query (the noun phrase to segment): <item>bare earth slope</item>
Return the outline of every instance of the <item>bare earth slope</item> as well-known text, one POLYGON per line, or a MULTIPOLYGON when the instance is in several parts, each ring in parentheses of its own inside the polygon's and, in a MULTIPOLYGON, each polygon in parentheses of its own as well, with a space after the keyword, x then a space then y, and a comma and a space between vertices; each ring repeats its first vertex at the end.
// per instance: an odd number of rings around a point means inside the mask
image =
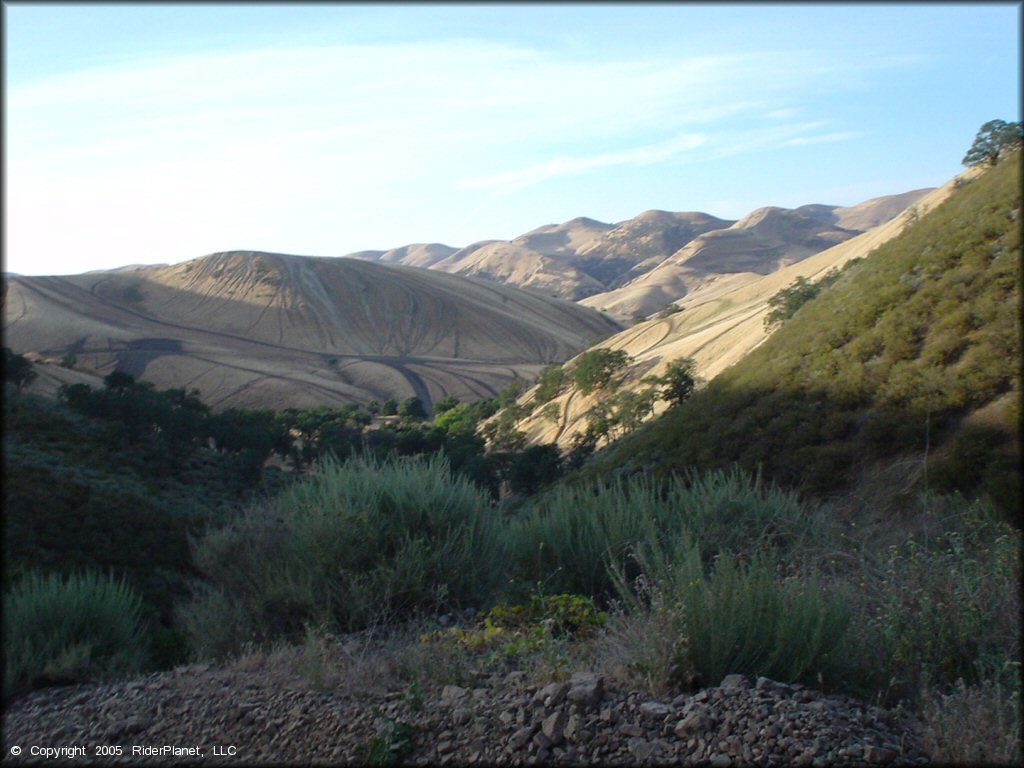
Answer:
MULTIPOLYGON (((814 280, 851 259, 865 256, 884 242, 896 236, 917 213, 924 214, 946 199, 954 187, 954 180, 922 197, 916 197, 914 207, 881 225, 767 274, 760 275, 748 269, 731 274, 705 273, 704 278, 676 305, 682 312, 640 323, 603 342, 597 346, 625 350, 635 361, 622 388, 639 390, 641 377, 662 375, 672 360, 691 356, 696 362, 698 375, 708 380, 743 357, 767 338, 762 319, 768 311, 768 299, 801 276, 814 280)), ((569 449, 573 437, 586 428, 586 415, 601 395, 584 396, 572 388, 555 399, 561 416, 555 424, 538 411, 517 426, 526 433, 529 444, 556 442, 563 449, 569 449)), ((743 239, 747 230, 790 225, 789 216, 777 217, 777 209, 761 209, 729 229, 720 231, 743 239)), ((700 261, 704 252, 692 243, 673 259, 681 273, 700 261)), ((747 257, 739 250, 730 257, 738 264, 747 257)), ((534 396, 531 389, 520 400, 525 403, 534 396)), ((655 406, 655 413, 660 413, 666 405, 662 401, 655 406)), ((799 225, 813 231, 801 216, 799 225)), ((598 297, 580 303, 589 304, 598 297)))
POLYGON ((484 245, 452 263, 442 262, 435 267, 457 274, 482 278, 523 288, 529 288, 547 294, 571 300, 576 300, 604 290, 603 284, 568 263, 517 244, 498 241, 484 245))
POLYGON ((458 249, 438 244, 416 244, 384 251, 363 251, 351 254, 351 258, 421 267, 480 278, 534 290, 599 308, 622 321, 654 313, 716 276, 745 275, 747 282, 887 221, 930 190, 915 191, 872 199, 854 206, 807 205, 797 209, 761 208, 739 222, 721 219, 705 213, 649 210, 614 225, 583 217, 534 229, 509 241, 486 239, 458 249))
POLYGON ((581 302, 623 319, 638 316, 645 317, 701 288, 724 280, 731 286, 754 282, 769 273, 850 239, 864 229, 890 219, 912 202, 921 199, 927 190, 919 189, 906 194, 874 199, 849 208, 816 205, 806 206, 793 210, 772 207, 759 209, 728 227, 713 229, 699 234, 665 259, 620 288, 589 297, 581 302))
POLYGON ((564 359, 617 329, 606 317, 569 303, 523 292, 510 287, 420 269, 375 264, 353 259, 317 258, 253 252, 227 252, 175 265, 57 277, 6 276, 4 319, 5 344, 16 350, 54 358, 73 351, 81 366, 103 372, 118 368, 162 387, 195 387, 214 407, 297 407, 418 396, 429 402, 448 393, 464 400, 490 395, 517 375, 527 375, 543 364, 564 359))

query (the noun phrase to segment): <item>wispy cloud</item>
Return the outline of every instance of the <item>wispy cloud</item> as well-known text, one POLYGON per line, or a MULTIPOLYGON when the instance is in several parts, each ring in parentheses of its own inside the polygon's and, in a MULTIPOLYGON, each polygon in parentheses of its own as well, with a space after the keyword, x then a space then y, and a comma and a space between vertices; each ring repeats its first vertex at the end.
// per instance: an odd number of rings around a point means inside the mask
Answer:
POLYGON ((782 51, 701 56, 612 56, 579 60, 562 53, 482 40, 446 40, 414 43, 265 49, 156 58, 9 84, 7 95, 8 250, 11 266, 79 249, 86 237, 134 262, 142 243, 162 262, 191 257, 193 243, 204 240, 208 250, 230 246, 246 233, 268 244, 297 242, 308 252, 336 253, 337 232, 358 233, 363 242, 389 240, 394 221, 453 221, 481 202, 480 191, 490 200, 573 175, 682 161, 696 156, 723 157, 773 145, 792 146, 853 138, 851 130, 822 133, 827 121, 794 123, 797 114, 813 114, 819 84, 851 63, 833 61, 826 52, 782 51), (168 235, 177 226, 189 230, 188 247, 168 235), (444 195, 459 213, 440 207, 444 195))
POLYGON ((828 143, 844 141, 862 137, 865 133, 857 131, 847 131, 843 132, 835 132, 810 136, 800 136, 794 137, 783 142, 783 146, 801 146, 819 143, 828 143))
POLYGON ((624 165, 647 165, 663 161, 699 147, 707 140, 702 134, 684 134, 667 141, 622 151, 575 157, 557 157, 545 162, 510 171, 484 176, 462 178, 457 181, 457 186, 468 189, 486 189, 502 192, 510 192, 534 185, 556 177, 577 174, 596 169, 624 165))

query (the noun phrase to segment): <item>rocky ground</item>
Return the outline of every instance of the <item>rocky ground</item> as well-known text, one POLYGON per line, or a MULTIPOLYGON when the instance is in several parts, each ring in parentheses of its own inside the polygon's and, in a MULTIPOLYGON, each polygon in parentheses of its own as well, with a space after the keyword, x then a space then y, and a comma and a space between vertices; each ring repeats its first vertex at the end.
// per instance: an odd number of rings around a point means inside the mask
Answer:
POLYGON ((611 687, 600 674, 578 672, 564 682, 532 683, 525 672, 478 674, 465 686, 402 687, 398 690, 359 691, 317 688, 297 677, 290 684, 260 670, 235 666, 192 665, 126 682, 47 688, 12 702, 3 716, 3 751, 10 764, 50 761, 37 750, 83 747, 72 761, 110 763, 319 764, 395 762, 414 765, 569 764, 647 765, 689 763, 715 765, 908 765, 928 762, 917 746, 917 725, 907 716, 795 685, 729 675, 719 685, 663 701, 611 687))

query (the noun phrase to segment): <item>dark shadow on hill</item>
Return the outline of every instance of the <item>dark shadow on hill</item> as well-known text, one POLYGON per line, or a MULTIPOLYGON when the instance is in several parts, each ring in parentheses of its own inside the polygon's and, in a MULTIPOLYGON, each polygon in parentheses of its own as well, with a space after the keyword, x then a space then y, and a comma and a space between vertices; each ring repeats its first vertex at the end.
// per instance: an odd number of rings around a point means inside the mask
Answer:
POLYGON ((929 411, 911 404, 878 406, 793 387, 766 389, 714 383, 696 398, 672 409, 646 429, 623 440, 594 457, 590 471, 664 476, 691 468, 724 470, 734 465, 761 474, 764 479, 817 500, 854 491, 859 480, 883 467, 901 465, 904 482, 893 490, 893 500, 910 499, 923 492, 958 493, 970 498, 988 497, 1015 525, 1022 525, 1020 440, 1011 420, 1013 394, 1008 392, 996 400, 1006 405, 980 420, 967 411, 929 411))

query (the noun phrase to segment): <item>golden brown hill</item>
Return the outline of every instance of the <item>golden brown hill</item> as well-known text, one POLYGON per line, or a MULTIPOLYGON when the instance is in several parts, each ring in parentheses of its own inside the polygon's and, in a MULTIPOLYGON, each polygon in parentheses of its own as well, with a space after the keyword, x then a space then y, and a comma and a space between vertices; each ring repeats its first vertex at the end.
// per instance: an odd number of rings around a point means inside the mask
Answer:
POLYGON ((797 209, 761 208, 737 223, 703 213, 648 210, 626 221, 610 224, 583 217, 540 227, 510 240, 482 240, 458 249, 438 244, 416 244, 384 251, 365 251, 349 254, 353 258, 427 268, 528 288, 597 307, 624 321, 655 312, 703 284, 724 278, 735 284, 737 275, 745 274, 748 281, 891 219, 930 190, 917 190, 901 194, 877 198, 849 207, 807 205, 797 209), (697 257, 695 263, 680 271, 678 260, 697 257))
POLYGON ((618 328, 606 317, 575 305, 497 284, 426 270, 340 258, 319 258, 255 252, 219 253, 172 266, 144 267, 59 277, 7 276, 4 316, 5 344, 20 353, 35 352, 54 359, 72 351, 81 367, 103 373, 118 368, 158 386, 198 388, 206 401, 216 407, 298 407, 419 396, 428 403, 447 394, 465 400, 491 395, 517 375, 527 376, 544 364, 565 359, 618 328))
POLYGON ((543 255, 570 259, 596 245, 615 225, 609 224, 585 217, 578 217, 565 223, 545 225, 515 238, 510 242, 530 249, 543 255))
POLYGON ((855 236, 861 227, 875 226, 891 219, 913 202, 919 200, 928 190, 917 191, 870 200, 849 208, 818 205, 810 205, 795 209, 768 207, 758 209, 727 227, 709 229, 692 237, 672 253, 655 264, 650 261, 639 264, 633 272, 639 275, 617 289, 588 297, 580 303, 603 310, 622 320, 638 317, 648 317, 696 290, 713 284, 735 286, 750 282, 836 245, 855 236))
POLYGON ((497 241, 488 243, 457 259, 452 257, 436 264, 436 269, 462 275, 476 277, 519 287, 532 289, 550 295, 571 300, 577 300, 604 290, 603 284, 566 262, 554 257, 544 255, 526 247, 508 242, 497 241))
POLYGON ((709 231, 729 226, 733 222, 705 214, 688 212, 676 213, 658 210, 649 210, 617 225, 596 242, 578 254, 576 260, 578 266, 602 281, 608 289, 613 289, 655 267, 697 236, 709 231))
MULTIPOLYGON (((698 375, 709 380, 744 357, 768 337, 763 324, 769 298, 801 276, 814 280, 852 259, 862 257, 900 233, 917 214, 923 215, 948 198, 957 182, 953 181, 925 195, 914 197, 914 210, 907 210, 883 224, 816 253, 762 275, 751 271, 705 275, 704 281, 674 305, 683 311, 637 324, 596 346, 626 351, 634 361, 622 389, 640 390, 642 377, 663 375, 671 361, 688 356, 696 361, 698 375)), ((682 263, 676 268, 683 273, 688 260, 699 263, 708 240, 733 238, 733 245, 743 242, 754 243, 773 237, 813 243, 821 224, 809 223, 806 213, 797 216, 783 209, 760 209, 728 229, 711 232, 698 238, 669 261, 682 263)), ((572 446, 572 438, 586 428, 586 416, 602 396, 598 392, 586 397, 571 386, 554 400, 560 415, 554 422, 539 410, 516 426, 526 434, 528 444, 556 443, 565 450, 572 446)), ((735 265, 753 257, 737 248, 731 252, 735 265)), ((528 403, 535 393, 530 389, 519 402, 528 403)), ((661 413, 667 406, 663 401, 655 405, 655 414, 661 413)), ((580 303, 588 304, 600 297, 593 297, 580 303)))

